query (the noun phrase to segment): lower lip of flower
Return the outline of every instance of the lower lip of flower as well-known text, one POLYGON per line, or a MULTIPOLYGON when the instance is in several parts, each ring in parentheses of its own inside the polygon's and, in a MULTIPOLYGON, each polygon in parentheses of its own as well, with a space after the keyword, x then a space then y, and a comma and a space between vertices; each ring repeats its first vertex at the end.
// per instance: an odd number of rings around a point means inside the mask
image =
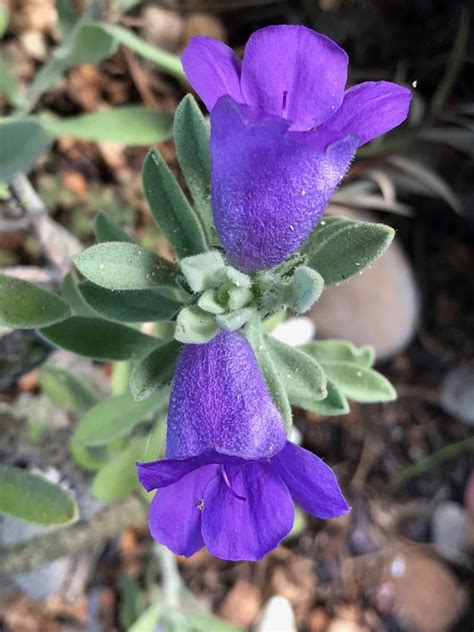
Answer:
POLYGON ((240 495, 236 493, 232 486, 224 465, 220 465, 220 474, 222 474, 225 483, 228 488, 234 497, 240 500, 245 501, 247 500, 246 497, 240 495))

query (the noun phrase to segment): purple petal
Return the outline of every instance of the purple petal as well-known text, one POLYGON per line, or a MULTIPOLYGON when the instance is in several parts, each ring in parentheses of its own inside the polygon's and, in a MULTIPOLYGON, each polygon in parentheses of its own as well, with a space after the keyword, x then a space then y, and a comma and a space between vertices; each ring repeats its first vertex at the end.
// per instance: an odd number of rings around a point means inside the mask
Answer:
POLYGON ((167 547, 177 555, 190 556, 203 547, 203 540, 201 534, 201 515, 202 503, 206 487, 217 472, 218 466, 208 465, 188 474, 175 483, 157 491, 151 503, 149 521, 150 531, 154 539, 167 547))
POLYGON ((167 457, 172 458, 185 458, 195 456, 211 450, 244 459, 256 459, 274 456, 284 445, 286 440, 281 416, 273 403, 253 351, 246 338, 240 332, 222 332, 207 344, 185 345, 179 358, 169 405, 167 439, 167 457))
POLYGON ((227 484, 222 475, 212 479, 206 489, 202 514, 202 532, 205 545, 212 554, 222 559, 255 561, 260 559, 277 546, 292 528, 294 513, 293 503, 287 488, 281 479, 272 469, 268 463, 251 463, 243 466, 224 466, 228 479, 227 484))
POLYGON ((406 88, 390 82, 382 81, 378 82, 366 82, 355 86, 346 91, 343 102, 338 111, 315 132, 325 144, 333 142, 350 134, 356 136, 360 146, 400 125, 407 117, 412 96, 410 91, 406 88))
POLYGON ((294 501, 310 514, 319 518, 334 518, 348 512, 350 509, 343 496, 335 476, 330 467, 312 453, 288 441, 285 447, 277 456, 272 459, 272 464, 286 484, 294 501))
POLYGON ((194 457, 177 459, 164 459, 152 462, 137 463, 138 478, 145 489, 149 492, 154 489, 169 486, 176 482, 191 472, 205 465, 214 464, 235 464, 244 463, 245 461, 237 457, 221 454, 216 451, 208 451, 194 457))
POLYGON ((240 106, 228 97, 223 97, 216 105, 211 115, 212 201, 214 218, 218 235, 231 263, 245 272, 253 272, 277 265, 298 249, 320 218, 329 199, 347 170, 355 150, 356 141, 352 138, 345 139, 322 152, 310 144, 314 133, 289 133, 283 119, 268 118, 259 122, 248 116, 248 108, 240 106))
POLYGON ((237 101, 243 103, 240 85, 240 75, 241 61, 231 48, 219 41, 207 37, 199 36, 192 38, 182 54, 182 64, 189 82, 204 102, 210 112, 220 96, 229 95, 237 101))
POLYGON ((348 58, 345 52, 330 39, 303 26, 271 26, 254 32, 247 43, 242 68, 241 87, 246 103, 264 113, 288 119, 293 123, 292 130, 308 130, 326 120, 341 104, 347 77, 348 58))

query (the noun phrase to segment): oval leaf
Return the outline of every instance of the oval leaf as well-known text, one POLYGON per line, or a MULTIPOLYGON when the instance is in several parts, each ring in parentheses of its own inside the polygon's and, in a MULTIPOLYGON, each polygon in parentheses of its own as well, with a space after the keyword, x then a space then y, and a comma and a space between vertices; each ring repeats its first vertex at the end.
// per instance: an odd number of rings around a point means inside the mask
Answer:
POLYGON ((69 408, 77 411, 84 412, 99 402, 102 397, 81 379, 76 375, 61 367, 50 365, 44 365, 39 372, 39 383, 43 392, 52 401, 60 407, 69 408))
POLYGON ((13 328, 29 329, 46 326, 66 319, 70 313, 69 307, 60 297, 29 282, 19 279, 0 274, 0 323, 13 328))
POLYGON ((136 244, 121 242, 108 242, 92 246, 74 258, 74 262, 79 271, 90 281, 99 286, 113 290, 126 290, 155 289, 161 285, 174 287, 177 268, 173 263, 146 249, 136 244))
POLYGON ((71 317, 61 323, 54 325, 39 330, 40 335, 52 344, 86 357, 102 360, 136 360, 148 353, 159 343, 158 339, 146 335, 136 330, 117 323, 93 318, 71 317))
POLYGON ((393 387, 387 379, 379 373, 373 370, 353 363, 345 362, 324 362, 322 365, 325 372, 334 382, 344 395, 350 399, 363 403, 368 403, 390 401, 396 399, 396 392, 393 387))
POLYGON ((32 474, 25 470, 0 463, 0 512, 26 521, 48 526, 69 524, 77 519, 78 513, 76 502, 73 496, 60 487, 37 475, 32 474))
POLYGON ((175 316, 183 304, 165 297, 155 290, 130 290, 116 291, 104 289, 87 281, 80 284, 80 291, 86 302, 93 310, 106 319, 122 322, 151 322, 168 320, 175 316))
POLYGON ((106 242, 125 242, 134 243, 134 240, 104 211, 100 211, 96 216, 95 225, 95 232, 96 238, 99 243, 106 242))
POLYGON ((152 148, 145 159, 143 170, 143 185, 150 209, 157 223, 173 249, 178 258, 182 258, 200 253, 208 249, 204 233, 196 213, 189 203, 170 170, 157 150, 152 148))
POLYGON ((308 265, 319 273, 323 278, 326 285, 338 283, 353 276, 372 264, 380 257, 390 244, 395 234, 393 229, 382 224, 370 223, 335 218, 331 218, 332 221, 324 220, 317 226, 304 245, 302 251, 308 258, 308 265))
POLYGON ((169 395, 169 388, 162 388, 161 390, 145 400, 137 403, 129 393, 115 396, 101 402, 89 410, 79 423, 73 436, 73 444, 80 446, 102 446, 110 444, 113 440, 128 434, 141 422, 152 416, 158 410, 162 410, 166 407, 169 395))
POLYGON ((47 132, 38 122, 28 119, 23 120, 5 120, 0 123, 0 182, 10 182, 17 172, 28 173, 39 156, 45 151, 52 140, 51 136, 47 132))
POLYGON ((307 411, 316 413, 325 416, 333 416, 347 414, 350 410, 347 400, 341 391, 330 378, 326 377, 326 385, 327 395, 325 399, 316 402, 314 399, 307 399, 301 398, 295 405, 307 411))
POLYGON ((54 137, 67 136, 87 141, 102 142, 118 142, 133 146, 148 145, 164 141, 171 136, 172 128, 172 114, 151 109, 140 106, 123 106, 104 111, 89 113, 67 118, 59 118, 46 113, 40 116, 41 125, 54 137))

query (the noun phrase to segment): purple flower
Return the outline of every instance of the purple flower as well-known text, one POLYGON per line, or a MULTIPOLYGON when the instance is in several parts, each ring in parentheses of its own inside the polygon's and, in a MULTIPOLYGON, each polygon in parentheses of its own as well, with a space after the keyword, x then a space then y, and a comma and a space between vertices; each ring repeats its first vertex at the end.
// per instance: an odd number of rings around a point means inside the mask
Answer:
POLYGON ((190 82, 211 113, 212 204, 217 232, 231 263, 245 272, 251 272, 275 266, 296 251, 319 220, 328 201, 347 170, 357 148, 400 124, 406 118, 411 97, 410 90, 389 82, 366 82, 345 90, 348 60, 345 52, 331 40, 303 26, 273 26, 256 31, 248 41, 242 62, 224 43, 205 37, 193 37, 183 54, 183 67, 190 82))
POLYGON ((245 337, 240 332, 222 332, 208 344, 184 346, 179 359, 169 407, 167 442, 167 458, 160 461, 138 464, 139 479, 147 491, 158 489, 150 507, 150 529, 154 538, 177 554, 190 556, 204 546, 215 556, 230 560, 258 560, 279 544, 292 528, 295 502, 309 513, 320 518, 333 518, 349 511, 332 470, 320 458, 286 440, 282 418, 273 403, 254 354, 245 337))

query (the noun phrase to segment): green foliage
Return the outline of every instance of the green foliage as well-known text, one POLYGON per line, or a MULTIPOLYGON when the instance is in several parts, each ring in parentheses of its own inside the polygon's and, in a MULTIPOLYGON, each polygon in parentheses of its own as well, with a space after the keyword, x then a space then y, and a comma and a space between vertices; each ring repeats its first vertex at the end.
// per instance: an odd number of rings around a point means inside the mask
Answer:
POLYGON ((138 322, 150 322, 168 320, 175 316, 182 306, 179 302, 169 299, 156 290, 108 290, 87 281, 80 284, 80 291, 87 304, 98 314, 104 318, 114 321, 131 323, 138 322))
POLYGON ((136 244, 121 242, 105 242, 90 247, 74 258, 74 262, 79 271, 92 283, 111 290, 136 290, 155 289, 161 285, 174 287, 177 268, 173 263, 146 249, 136 244))
POLYGON ((134 243, 134 241, 105 211, 101 211, 96 215, 95 226, 95 232, 96 238, 99 243, 106 242, 125 242, 134 243))
POLYGON ((70 317, 62 322, 39 330, 42 337, 54 345, 58 346, 83 356, 100 360, 136 360, 148 353, 159 343, 158 339, 146 335, 136 330, 117 323, 99 319, 79 317, 70 317))
POLYGON ((25 470, 0 463, 0 512, 26 521, 48 526, 57 525, 66 525, 76 520, 78 516, 78 510, 74 497, 63 489, 39 476, 32 474, 25 470))
POLYGON ((166 407, 169 394, 169 388, 163 388, 142 402, 136 402, 129 393, 115 396, 100 402, 92 408, 80 419, 71 442, 77 446, 88 447, 109 446, 115 439, 129 435, 137 425, 161 411, 166 407))
POLYGON ((56 117, 46 113, 41 115, 39 119, 44 129, 54 137, 69 136, 88 141, 115 142, 125 143, 130 146, 139 145, 147 145, 160 142, 170 137, 172 130, 172 115, 168 113, 146 108, 142 106, 122 106, 105 111, 83 114, 74 117, 62 118, 56 117))
POLYGON ((143 168, 143 183, 146 196, 152 213, 157 223, 173 249, 178 258, 184 258, 207 250, 207 244, 203 229, 196 213, 187 200, 172 173, 160 154, 156 149, 151 149, 145 160, 143 168))
POLYGON ((210 180, 209 127, 193 96, 189 94, 183 98, 175 113, 174 124, 174 135, 178 160, 184 175, 198 214, 209 244, 214 244, 218 242, 213 220, 210 202, 210 180))
POLYGON ((235 331, 241 328, 246 323, 247 323, 256 311, 254 307, 244 307, 225 314, 218 315, 214 318, 220 328, 227 331, 235 331))
POLYGON ((158 388, 170 383, 174 375, 175 369, 181 346, 177 341, 173 340, 160 346, 136 364, 130 377, 130 388, 132 395, 136 401, 140 401, 148 397, 158 388))
POLYGON ((71 270, 64 278, 61 285, 61 293, 65 301, 72 310, 72 314, 76 316, 91 317, 96 318, 97 314, 86 302, 80 291, 77 276, 75 272, 71 270))
POLYGON ((284 386, 291 404, 302 407, 302 402, 311 402, 324 400, 327 396, 326 385, 326 377, 325 373, 317 361, 312 357, 300 350, 290 346, 272 337, 268 337, 265 342, 274 365, 284 386))
POLYGON ((350 410, 348 402, 346 398, 342 392, 326 374, 326 386, 327 396, 322 400, 318 401, 313 398, 309 399, 300 398, 295 405, 297 405, 304 410, 326 416, 333 416, 347 414, 350 410))
POLYGON ((327 376, 333 381, 335 385, 347 398, 364 403, 389 401, 396 398, 396 392, 387 379, 370 367, 373 361, 373 350, 369 347, 364 347, 357 349, 351 344, 344 341, 335 340, 310 343, 300 348, 320 363, 327 376))
POLYGON ((64 301, 58 296, 31 283, 12 277, 0 274, 0 323, 13 328, 33 329, 62 321, 69 316, 70 310, 64 301))
POLYGON ((292 425, 292 413, 290 404, 286 390, 282 380, 274 364, 271 356, 266 346, 260 316, 255 313, 245 326, 245 333, 252 347, 265 380, 274 402, 277 408, 282 415, 287 433, 290 432, 292 425))
POLYGON ((32 119, 14 120, 8 120, 4 119, 0 121, 0 181, 9 183, 17 172, 27 172, 38 158, 50 144, 52 139, 48 133, 39 123, 32 119))
MULTIPOLYGON (((2 96, 13 106, 20 109, 23 106, 25 99, 20 89, 20 85, 12 74, 4 61, 0 58, 0 96, 2 96)), ((1 20, 1 5, 0 7, 0 22, 1 20)))
POLYGON ((81 379, 69 371, 61 367, 46 364, 41 369, 39 373, 39 383, 44 394, 48 396, 56 405, 79 412, 85 412, 100 401, 100 395, 81 379))
POLYGON ((318 272, 323 278, 326 285, 337 283, 348 279, 374 263, 376 259, 380 257, 390 244, 395 234, 393 229, 382 224, 369 223, 333 217, 329 217, 318 224, 302 247, 302 253, 307 257, 309 266, 318 272))
POLYGON ((165 426, 164 422, 158 422, 152 432, 145 436, 132 439, 125 449, 113 456, 98 472, 93 482, 92 489, 93 495, 100 500, 109 501, 117 500, 140 487, 136 471, 136 462, 155 460, 158 458, 164 439, 164 432, 165 426))
POLYGON ((216 274, 225 267, 225 262, 220 252, 216 251, 210 251, 182 259, 180 263, 180 268, 189 286, 193 292, 201 292, 207 289, 215 287, 219 284, 219 280, 216 281, 216 274))
POLYGON ((293 269, 287 278, 279 269, 267 271, 261 274, 257 281, 260 296, 259 303, 263 312, 270 314, 288 308, 298 313, 304 313, 319 299, 324 287, 324 280, 318 272, 306 266, 300 266, 293 269))
POLYGON ((194 344, 205 343, 212 339, 219 331, 219 327, 214 316, 203 310, 199 307, 194 305, 181 310, 177 317, 175 335, 176 340, 183 343, 194 344))

